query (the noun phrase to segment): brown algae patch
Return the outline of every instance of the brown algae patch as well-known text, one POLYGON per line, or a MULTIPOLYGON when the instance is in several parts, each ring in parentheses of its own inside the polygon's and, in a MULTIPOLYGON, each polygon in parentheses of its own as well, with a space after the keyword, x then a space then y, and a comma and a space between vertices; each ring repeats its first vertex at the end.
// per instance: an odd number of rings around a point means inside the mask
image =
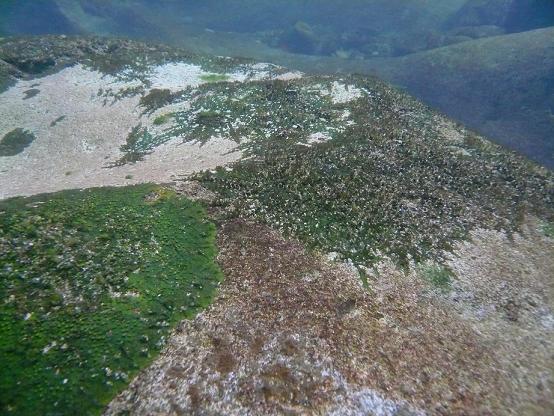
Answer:
MULTIPOLYGON (((213 305, 195 319, 181 324, 156 362, 133 381, 128 389, 111 404, 106 413, 158 414, 203 413, 244 414, 369 414, 384 415, 407 414, 511 414, 515 402, 522 408, 546 409, 549 403, 529 393, 529 387, 539 392, 539 388, 528 383, 525 390, 504 371, 503 358, 489 339, 450 307, 432 285, 415 271, 407 273, 396 268, 392 263, 382 262, 368 274, 369 290, 363 288, 359 276, 348 267, 330 263, 269 228, 240 220, 235 220, 221 227, 219 235, 219 261, 226 278, 213 305)), ((525 370, 534 375, 536 370, 531 366, 525 370)))

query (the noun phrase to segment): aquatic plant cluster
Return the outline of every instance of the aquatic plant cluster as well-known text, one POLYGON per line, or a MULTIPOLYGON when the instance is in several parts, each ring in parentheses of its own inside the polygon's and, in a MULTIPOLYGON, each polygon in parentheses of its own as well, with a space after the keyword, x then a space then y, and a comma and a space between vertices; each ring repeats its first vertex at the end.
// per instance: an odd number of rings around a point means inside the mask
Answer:
POLYGON ((19 128, 13 130, 8 133, 2 138, 0 140, 0 157, 12 156, 20 153, 27 147, 35 140, 34 134, 28 131, 19 128))
POLYGON ((0 376, 0 413, 5 414, 98 414, 114 395, 127 384, 131 377, 155 356, 172 326, 185 317, 190 317, 209 303, 222 276, 215 262, 215 229, 200 206, 177 195, 172 191, 154 184, 115 189, 107 188, 66 192, 29 198, 18 198, 0 202, 0 296, 0 361, 2 365, 0 376))
POLYGON ((333 85, 330 79, 322 79, 315 85, 313 79, 306 82, 300 79, 286 82, 281 80, 249 82, 245 84, 237 82, 213 82, 173 94, 168 90, 152 90, 140 100, 145 111, 151 112, 170 105, 175 111, 156 117, 153 124, 164 126, 159 133, 154 133, 141 125, 134 128, 121 150, 126 154, 118 163, 137 160, 156 147, 176 137, 186 142, 203 142, 220 137, 229 138, 237 142, 241 150, 248 156, 261 154, 268 148, 277 144, 290 146, 299 143, 308 144, 311 135, 318 134, 330 139, 343 130, 348 120, 348 116, 343 104, 333 104, 330 96, 333 85))
MULTIPOLYGON (((387 256, 403 266, 429 259, 440 260, 444 250, 449 250, 453 242, 466 237, 471 228, 479 225, 515 232, 527 212, 551 219, 553 196, 552 175, 468 132, 458 129, 456 139, 448 139, 440 130, 441 123, 436 114, 397 91, 376 81, 352 79, 351 83, 368 92, 368 98, 354 101, 349 104, 353 123, 333 140, 312 147, 298 146, 270 146, 262 157, 237 163, 232 170, 221 169, 198 176, 204 185, 221 196, 219 202, 234 215, 260 220, 325 252, 334 252, 358 265, 371 265, 387 256)), ((290 115, 296 111, 292 105, 290 115)))

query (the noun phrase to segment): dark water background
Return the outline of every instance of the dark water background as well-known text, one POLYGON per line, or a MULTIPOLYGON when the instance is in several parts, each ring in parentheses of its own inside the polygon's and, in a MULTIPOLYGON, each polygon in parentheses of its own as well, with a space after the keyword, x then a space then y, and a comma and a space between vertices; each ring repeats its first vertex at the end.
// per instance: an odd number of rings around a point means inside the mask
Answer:
POLYGON ((554 169, 554 0, 210 0, 0 0, 0 36, 50 33, 115 35, 164 42, 189 49, 194 52, 247 57, 272 62, 307 71, 328 73, 349 72, 376 74, 398 85, 457 120, 503 144, 549 167, 554 169))

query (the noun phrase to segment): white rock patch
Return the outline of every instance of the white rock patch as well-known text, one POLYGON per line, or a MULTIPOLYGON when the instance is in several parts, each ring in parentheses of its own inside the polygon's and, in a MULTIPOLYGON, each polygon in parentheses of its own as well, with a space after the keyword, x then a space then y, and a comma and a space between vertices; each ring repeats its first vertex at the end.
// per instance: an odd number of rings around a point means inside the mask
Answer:
POLYGON ((195 88, 206 82, 202 78, 202 76, 210 75, 210 73, 203 70, 200 66, 179 62, 177 63, 170 63, 154 67, 152 75, 149 78, 152 88, 159 89, 168 89, 172 91, 178 91, 190 87, 195 88))
POLYGON ((331 85, 331 89, 322 89, 321 94, 325 96, 329 96, 334 104, 344 104, 359 98, 363 97, 363 91, 355 86, 345 84, 335 81, 331 85))
POLYGON ((321 132, 317 132, 312 134, 308 137, 307 144, 312 145, 310 144, 321 143, 331 140, 333 138, 327 133, 321 132))
POLYGON ((168 89, 172 91, 178 91, 190 87, 195 88, 210 81, 203 78, 212 75, 222 75, 226 76, 225 81, 234 82, 259 81, 272 79, 287 80, 302 78, 303 74, 297 71, 287 72, 277 75, 273 73, 281 67, 272 64, 264 63, 256 63, 234 72, 222 74, 216 74, 204 71, 200 66, 180 62, 161 65, 154 68, 152 74, 149 78, 153 88, 162 89, 168 89))
MULTIPOLYGON (((167 182, 184 175, 230 163, 240 158, 242 154, 236 150, 237 144, 231 140, 219 139, 203 144, 182 144, 180 140, 173 140, 157 148, 141 162, 108 169, 108 164, 122 157, 120 146, 124 144, 130 131, 140 123, 148 124, 148 116, 142 115, 138 96, 123 98, 110 104, 104 104, 104 98, 98 96, 99 89, 117 91, 137 84, 120 81, 113 77, 76 65, 52 75, 30 81, 21 81, 0 95, 0 137, 17 128, 28 130, 36 136, 34 142, 18 155, 0 158, 0 199, 21 195, 29 195, 66 189, 102 186, 114 186, 147 182, 167 182), (26 91, 32 88, 40 90, 38 94, 28 99, 24 99, 26 91)), ((169 76, 166 83, 157 84, 165 88, 177 85, 177 72, 190 67, 183 64, 174 72, 175 78, 169 76)), ((193 75, 183 82, 196 82, 193 75)), ((167 74, 176 69, 167 67, 167 74)))

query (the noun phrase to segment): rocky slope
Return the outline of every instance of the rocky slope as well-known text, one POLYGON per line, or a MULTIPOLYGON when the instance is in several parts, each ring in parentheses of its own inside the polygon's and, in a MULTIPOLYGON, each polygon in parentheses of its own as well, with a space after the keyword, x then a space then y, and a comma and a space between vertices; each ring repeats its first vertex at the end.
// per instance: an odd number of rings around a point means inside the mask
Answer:
POLYGON ((356 0, 347 3, 321 0, 300 2, 235 0, 198 2, 181 0, 148 1, 49 0, 38 2, 4 1, 0 7, 0 34, 77 33, 124 36, 167 42, 200 53, 241 56, 311 72, 374 73, 404 88, 411 94, 488 137, 551 168, 554 164, 553 84, 552 43, 554 19, 554 7, 549 0, 437 0, 422 2, 371 0, 356 0))
MULTIPOLYGON (((105 414, 455 414, 541 415, 553 407, 554 286, 553 173, 471 132, 379 80, 357 76, 320 76, 244 60, 197 56, 172 48, 128 41, 64 36, 0 40, 0 63, 3 85, 0 95, 0 198, 96 186, 119 185, 122 203, 102 202, 98 214, 82 193, 5 200, 0 208, 3 228, 0 274, 9 285, 1 286, 3 326, 10 331, 46 322, 30 320, 15 291, 31 269, 44 267, 53 283, 47 287, 33 287, 33 296, 48 300, 53 289, 62 291, 47 303, 23 303, 45 317, 75 305, 62 284, 68 277, 57 252, 32 249, 54 241, 56 250, 74 254, 79 280, 90 268, 80 268, 81 244, 64 245, 66 234, 97 243, 113 238, 114 247, 133 247, 155 260, 180 261, 181 266, 155 270, 151 276, 173 276, 202 264, 207 285, 218 274, 210 256, 171 256, 175 220, 154 212, 203 204, 208 212, 194 211, 194 230, 212 221, 217 225, 218 265, 225 277, 213 304, 192 319, 180 322, 166 340, 167 325, 151 328, 146 341, 164 350, 132 380, 114 379, 114 374, 137 374, 137 368, 107 366, 100 372, 111 387, 95 398, 95 390, 84 391, 94 414, 118 392, 105 414), (142 204, 151 215, 155 239, 137 233, 142 204), (75 197, 75 212, 60 216, 52 206, 75 197), (117 236, 109 231, 118 217, 130 221, 133 232, 125 237, 125 224, 119 224, 117 236), (167 183, 148 192, 124 185, 145 182, 167 183), (93 225, 74 221, 85 208, 93 225), (32 224, 41 224, 40 232, 33 234, 32 224), (25 232, 24 240, 10 230, 25 232)), ((112 314, 116 298, 108 277, 115 271, 124 285, 134 282, 135 264, 125 256, 94 275, 95 288, 110 298, 101 305, 112 314)), ((63 378, 63 366, 48 366, 56 383, 38 386, 66 396, 60 413, 86 406, 71 377, 63 378)), ((23 408, 17 380, 5 371, 0 374, 3 412, 13 415, 23 408)), ((63 361, 65 344, 57 340, 43 347, 63 361)), ((156 311, 176 319, 175 309, 162 302, 156 311)), ((135 312, 149 317, 149 307, 133 303, 135 312)), ((89 338, 92 346, 109 336, 113 331, 106 326, 106 336, 89 338)), ((0 354, 13 354, 13 347, 0 343, 0 354)), ((149 290, 129 300, 152 299, 149 290)), ((211 238, 209 232, 199 232, 194 238, 211 238)), ((123 351, 135 338, 121 340, 123 351)), ((141 275, 150 282, 147 265, 141 275)))

